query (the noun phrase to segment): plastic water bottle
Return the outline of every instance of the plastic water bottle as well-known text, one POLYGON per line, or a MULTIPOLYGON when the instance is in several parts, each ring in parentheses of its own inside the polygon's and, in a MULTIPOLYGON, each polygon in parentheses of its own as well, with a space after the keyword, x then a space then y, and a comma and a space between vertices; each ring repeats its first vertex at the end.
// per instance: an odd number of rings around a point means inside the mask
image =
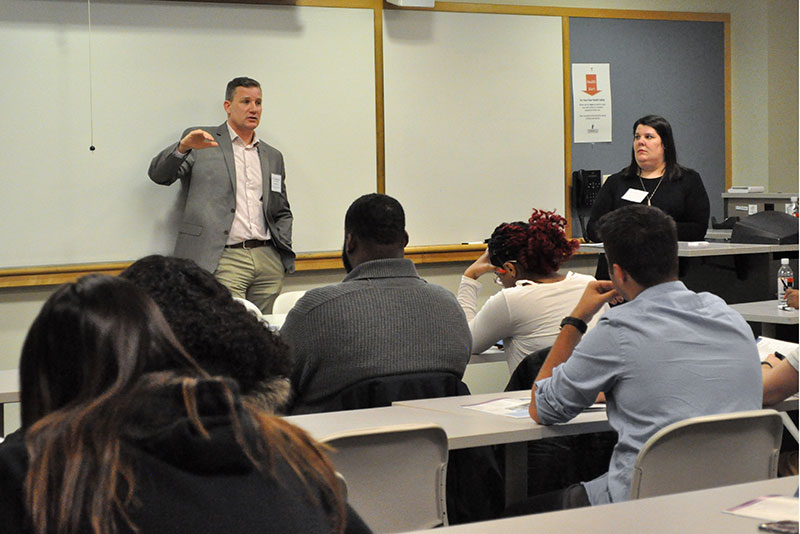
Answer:
POLYGON ((786 289, 793 287, 793 272, 789 264, 789 258, 782 258, 780 267, 777 274, 778 304, 779 307, 784 307, 786 304, 786 289))
POLYGON ((798 198, 799 197, 795 196, 790 197, 790 202, 785 205, 785 212, 798 218, 798 198))

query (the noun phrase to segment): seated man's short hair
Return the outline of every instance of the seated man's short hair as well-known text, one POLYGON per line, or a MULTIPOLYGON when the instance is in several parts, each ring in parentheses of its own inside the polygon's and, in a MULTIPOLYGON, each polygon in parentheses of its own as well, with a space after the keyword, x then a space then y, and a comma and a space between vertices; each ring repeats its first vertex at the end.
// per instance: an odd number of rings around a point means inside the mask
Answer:
POLYGON ((623 207, 608 213, 599 220, 599 232, 602 238, 609 267, 616 264, 626 271, 638 284, 648 287, 671 280, 677 279, 678 271, 678 245, 676 224, 671 217, 658 208, 640 204, 636 204, 623 207))
POLYGON ((403 208, 397 200, 385 194, 374 193, 360 196, 350 205, 345 217, 345 232, 381 245, 391 245, 403 243, 405 238, 405 217, 403 208))

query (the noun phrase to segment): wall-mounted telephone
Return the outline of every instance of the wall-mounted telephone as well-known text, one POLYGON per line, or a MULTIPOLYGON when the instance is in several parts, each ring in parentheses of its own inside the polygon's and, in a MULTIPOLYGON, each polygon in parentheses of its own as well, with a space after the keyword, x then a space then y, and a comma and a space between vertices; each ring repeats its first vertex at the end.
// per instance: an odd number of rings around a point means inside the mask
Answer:
POLYGON ((584 215, 584 211, 591 208, 602 185, 601 170, 585 170, 581 169, 572 173, 572 204, 577 213, 583 237, 587 237, 587 233, 584 215))
POLYGON ((591 208, 602 185, 601 174, 601 170, 582 170, 584 169, 573 172, 572 179, 573 207, 577 209, 584 209, 591 208))

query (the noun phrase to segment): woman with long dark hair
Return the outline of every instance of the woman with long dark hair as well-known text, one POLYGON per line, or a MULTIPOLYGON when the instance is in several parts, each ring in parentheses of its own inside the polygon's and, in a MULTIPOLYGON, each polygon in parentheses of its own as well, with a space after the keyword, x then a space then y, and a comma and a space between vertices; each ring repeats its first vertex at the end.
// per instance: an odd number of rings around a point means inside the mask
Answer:
POLYGON ((20 361, 22 428, 0 445, 0 522, 3 532, 67 533, 162 532, 335 532, 368 530, 343 502, 332 466, 316 444, 304 432, 277 418, 268 416, 240 401, 237 385, 230 379, 208 376, 180 346, 155 303, 129 281, 102 275, 92 275, 61 287, 46 302, 27 335, 20 361))
MULTIPOLYGON (((528 222, 504 223, 496 227, 489 240, 486 252, 464 272, 458 292, 458 299, 467 317, 473 338, 473 353, 484 351, 502 338, 509 368, 512 373, 525 356, 552 345, 558 334, 561 320, 570 313, 593 277, 572 272, 559 273, 560 266, 570 258, 579 245, 577 241, 568 239, 565 233, 566 220, 554 212, 534 209, 528 222), (491 297, 478 312, 477 301, 481 285, 478 279, 481 274, 495 272, 496 280, 504 289, 491 297)), ((588 326, 593 326, 597 318, 588 326)))
POLYGON ((603 215, 620 207, 636 203, 643 203, 658 207, 676 221, 679 241, 697 241, 703 239, 707 229, 710 212, 708 196, 700 176, 696 171, 679 165, 671 126, 667 120, 657 115, 648 115, 637 120, 633 126, 633 142, 630 164, 619 172, 610 176, 602 186, 592 208, 585 238, 598 243, 603 240, 597 230, 597 223, 603 215))

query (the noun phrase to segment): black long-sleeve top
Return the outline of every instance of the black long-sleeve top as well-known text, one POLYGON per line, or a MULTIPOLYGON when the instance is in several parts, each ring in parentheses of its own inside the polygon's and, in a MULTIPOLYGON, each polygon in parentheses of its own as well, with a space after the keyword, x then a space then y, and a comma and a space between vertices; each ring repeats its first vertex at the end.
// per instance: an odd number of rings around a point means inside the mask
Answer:
POLYGON ((696 241, 704 239, 710 214, 709 199, 701 178, 695 170, 682 168, 682 175, 673 181, 664 178, 659 187, 657 179, 644 179, 640 182, 639 178, 627 176, 620 172, 609 177, 600 190, 591 211, 586 237, 595 242, 601 241, 597 227, 598 220, 608 212, 633 203, 621 198, 629 189, 642 190, 642 181, 649 194, 655 191, 651 198, 651 205, 659 207, 676 221, 678 240, 685 241, 696 241))
MULTIPOLYGON (((264 475, 245 454, 234 435, 232 419, 217 387, 201 383, 197 409, 208 436, 203 436, 189 419, 177 388, 157 393, 142 401, 143 411, 122 442, 122 449, 135 471, 135 505, 128 506, 128 512, 142 534, 155 533, 200 534, 215 533, 313 533, 324 534, 333 530, 321 504, 312 500, 304 483, 290 465, 277 453, 272 454, 272 476, 264 475), (162 412, 151 411, 158 405, 162 412)), ((28 469, 28 455, 22 430, 8 436, 0 447, 0 529, 5 534, 33 534, 25 505, 24 484, 28 469)), ((348 505, 345 534, 370 534, 370 529, 348 505)), ((116 522, 119 533, 131 533, 129 526, 121 519, 116 522)), ((87 518, 79 528, 80 533, 91 532, 87 518)), ((242 421, 245 433, 253 430, 242 421)))

